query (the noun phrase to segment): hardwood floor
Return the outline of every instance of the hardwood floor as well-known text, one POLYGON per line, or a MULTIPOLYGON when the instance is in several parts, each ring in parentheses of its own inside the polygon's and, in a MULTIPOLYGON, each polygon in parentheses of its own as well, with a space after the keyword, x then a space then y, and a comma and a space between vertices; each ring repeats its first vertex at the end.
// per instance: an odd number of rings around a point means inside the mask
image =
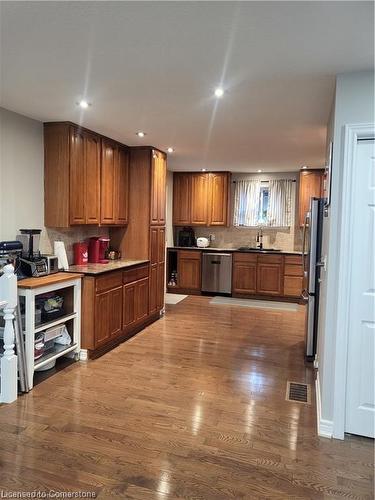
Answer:
POLYGON ((285 401, 286 381, 291 380, 310 383, 314 392, 312 368, 303 363, 303 332, 304 312, 275 311, 209 304, 209 297, 189 297, 179 304, 167 306, 166 316, 129 341, 97 360, 72 365, 35 387, 29 395, 20 397, 15 404, 0 407, 0 490, 9 491, 54 490, 96 492, 97 498, 156 499, 182 498, 197 499, 319 499, 328 498, 373 499, 373 441, 351 436, 343 442, 317 438, 315 397, 311 406, 285 401))

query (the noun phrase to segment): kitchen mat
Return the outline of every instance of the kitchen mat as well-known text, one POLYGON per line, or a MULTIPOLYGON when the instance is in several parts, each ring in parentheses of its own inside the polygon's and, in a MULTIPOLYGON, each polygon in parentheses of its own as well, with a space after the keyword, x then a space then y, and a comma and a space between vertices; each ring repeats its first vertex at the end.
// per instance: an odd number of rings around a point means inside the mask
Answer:
POLYGON ((170 304, 174 305, 177 304, 189 296, 187 295, 180 294, 166 293, 165 296, 165 304, 170 304))
POLYGON ((216 296, 211 299, 210 304, 215 305, 221 305, 240 306, 254 308, 258 308, 276 310, 281 310, 288 311, 297 312, 301 306, 298 304, 285 302, 269 301, 264 300, 242 299, 235 298, 229 297, 216 296))

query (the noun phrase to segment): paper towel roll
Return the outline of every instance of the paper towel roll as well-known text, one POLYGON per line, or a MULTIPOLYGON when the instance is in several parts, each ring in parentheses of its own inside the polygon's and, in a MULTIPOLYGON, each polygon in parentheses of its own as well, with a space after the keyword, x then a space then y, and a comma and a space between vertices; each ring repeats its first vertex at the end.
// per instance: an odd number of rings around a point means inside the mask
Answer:
POLYGON ((66 252, 65 245, 63 241, 54 241, 54 253, 58 258, 58 265, 59 269, 63 269, 67 272, 69 270, 69 266, 66 252))

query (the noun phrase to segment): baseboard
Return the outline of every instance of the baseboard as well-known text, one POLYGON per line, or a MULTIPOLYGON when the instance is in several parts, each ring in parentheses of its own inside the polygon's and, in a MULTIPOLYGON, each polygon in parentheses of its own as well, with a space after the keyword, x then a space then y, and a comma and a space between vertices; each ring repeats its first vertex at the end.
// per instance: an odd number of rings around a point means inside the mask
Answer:
POLYGON ((333 422, 325 419, 321 419, 321 397, 319 377, 319 372, 317 372, 316 377, 315 383, 316 395, 316 400, 317 422, 317 434, 321 437, 332 438, 333 434, 333 422))

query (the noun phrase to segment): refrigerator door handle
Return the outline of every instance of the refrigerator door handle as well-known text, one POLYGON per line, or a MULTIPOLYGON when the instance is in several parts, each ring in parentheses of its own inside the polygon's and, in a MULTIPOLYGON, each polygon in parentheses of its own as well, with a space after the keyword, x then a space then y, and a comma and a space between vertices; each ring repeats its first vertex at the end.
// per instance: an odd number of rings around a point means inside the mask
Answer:
POLYGON ((306 233, 307 233, 306 229, 308 224, 309 214, 310 213, 306 212, 304 220, 303 231, 303 235, 302 252, 302 256, 303 272, 303 276, 305 276, 305 270, 306 272, 305 265, 305 260, 306 252, 305 254, 306 246, 306 233))

